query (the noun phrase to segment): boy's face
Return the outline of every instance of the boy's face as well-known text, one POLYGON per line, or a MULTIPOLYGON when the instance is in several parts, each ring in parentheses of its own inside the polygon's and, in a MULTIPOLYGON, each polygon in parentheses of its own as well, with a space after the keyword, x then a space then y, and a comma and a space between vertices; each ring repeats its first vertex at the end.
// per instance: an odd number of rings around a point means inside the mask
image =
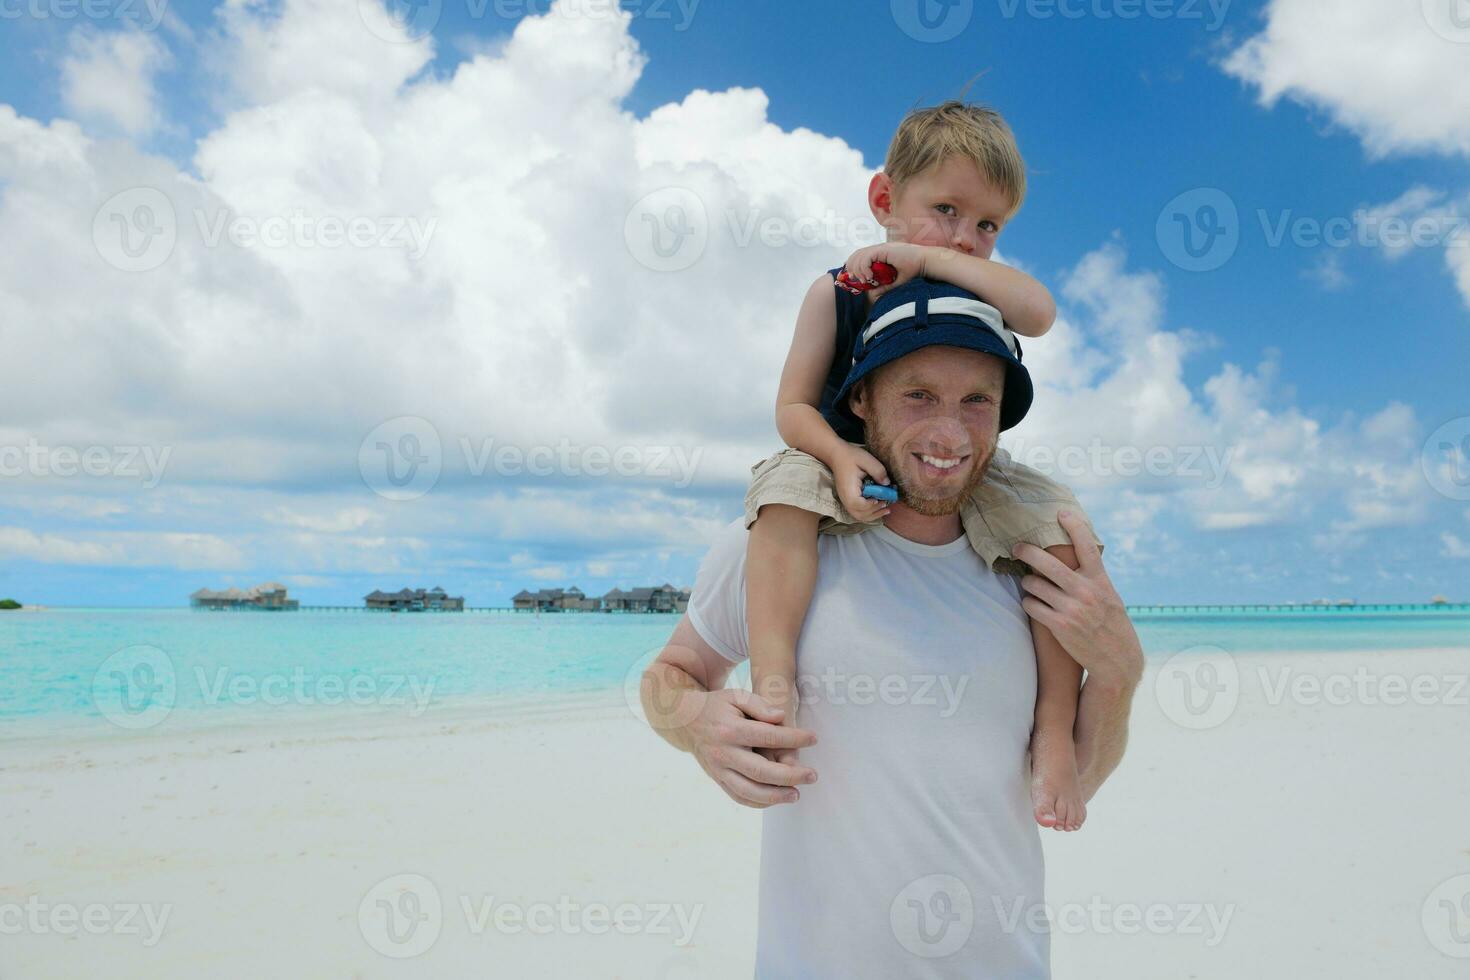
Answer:
POLYGON ((938 165, 912 178, 899 189, 885 173, 877 173, 870 184, 869 196, 872 213, 888 230, 888 240, 920 245, 945 247, 986 259, 990 258, 1009 209, 1009 200, 999 188, 984 178, 974 162, 963 156, 951 155, 938 165))

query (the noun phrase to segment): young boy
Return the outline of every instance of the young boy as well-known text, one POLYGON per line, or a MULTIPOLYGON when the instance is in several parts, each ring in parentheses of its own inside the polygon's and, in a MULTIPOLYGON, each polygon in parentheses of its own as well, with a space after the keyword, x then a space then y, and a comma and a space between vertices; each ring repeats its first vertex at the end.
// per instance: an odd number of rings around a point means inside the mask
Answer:
MULTIPOLYGON (((857 296, 837 285, 838 268, 818 278, 805 297, 780 382, 776 415, 778 430, 790 448, 757 465, 747 499, 747 614, 753 690, 784 710, 787 724, 797 722, 796 644, 816 580, 818 530, 882 521, 888 505, 861 495, 865 477, 887 485, 885 467, 862 447, 863 431, 832 405, 852 363, 854 349, 874 297, 919 275, 968 289, 999 309, 1012 332, 1033 338, 1052 326, 1056 307, 1047 289, 1024 273, 989 260, 1002 227, 1018 211, 1025 194, 1025 167, 1010 130, 996 112, 954 101, 911 112, 900 124, 881 171, 870 181, 869 202, 874 216, 887 230, 887 243, 857 250, 844 266, 848 276, 871 288, 857 296), (885 262, 897 272, 896 280, 879 287, 873 266, 885 262)), ((988 473, 960 514, 970 543, 991 568, 1012 575, 1025 568, 1011 557, 1011 547, 1024 540, 1042 546, 1075 568, 1069 537, 1055 519, 1060 509, 1083 513, 1071 492, 997 450, 988 473)), ((1036 712, 1032 738, 1032 796, 1039 825, 1076 831, 1086 818, 1072 738, 1082 671, 1045 627, 1031 623, 1038 668, 1036 712)), ((778 761, 796 761, 796 751, 761 750, 778 761)))

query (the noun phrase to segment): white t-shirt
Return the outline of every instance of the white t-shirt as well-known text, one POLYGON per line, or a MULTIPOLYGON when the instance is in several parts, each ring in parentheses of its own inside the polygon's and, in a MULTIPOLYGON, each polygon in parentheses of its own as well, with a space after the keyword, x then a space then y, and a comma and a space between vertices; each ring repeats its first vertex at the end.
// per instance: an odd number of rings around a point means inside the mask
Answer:
MULTIPOLYGON (((1030 980, 1049 977, 1049 937, 1044 928, 1044 860, 1029 795, 1027 754, 1036 694, 1036 661, 1018 582, 989 570, 962 537, 944 546, 926 546, 877 527, 855 536, 820 535, 817 585, 797 647, 798 725, 816 732, 819 744, 800 750, 802 761, 817 770, 820 781, 800 787, 800 801, 766 808, 763 817, 756 979, 763 980, 882 978, 996 978, 1030 980)), ((687 613, 694 628, 718 653, 735 662, 747 659, 744 570, 747 532, 738 520, 722 532, 701 565, 687 613)))

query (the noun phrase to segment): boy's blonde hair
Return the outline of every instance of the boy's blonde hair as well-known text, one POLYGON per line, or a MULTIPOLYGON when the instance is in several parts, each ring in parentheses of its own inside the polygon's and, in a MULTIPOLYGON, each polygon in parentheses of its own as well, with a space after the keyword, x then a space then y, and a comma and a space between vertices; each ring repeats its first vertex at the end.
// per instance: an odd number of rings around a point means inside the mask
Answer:
POLYGON ((1010 203, 1007 220, 1019 210, 1026 194, 1025 166, 1011 130, 999 113, 987 107, 951 100, 940 105, 913 110, 904 117, 890 145, 883 169, 899 190, 912 178, 942 163, 952 155, 961 155, 974 162, 982 175, 1006 195, 1010 203))

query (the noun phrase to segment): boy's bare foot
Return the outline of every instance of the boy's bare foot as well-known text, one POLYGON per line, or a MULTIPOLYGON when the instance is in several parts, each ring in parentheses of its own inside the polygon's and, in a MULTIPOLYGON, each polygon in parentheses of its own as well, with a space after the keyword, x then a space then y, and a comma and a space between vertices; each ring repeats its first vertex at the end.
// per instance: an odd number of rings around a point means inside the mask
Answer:
POLYGON ((1033 739, 1031 792, 1035 817, 1039 825, 1062 831, 1074 831, 1080 829, 1086 817, 1086 808, 1075 762, 1075 755, 1070 740, 1048 740, 1038 735, 1033 739))

